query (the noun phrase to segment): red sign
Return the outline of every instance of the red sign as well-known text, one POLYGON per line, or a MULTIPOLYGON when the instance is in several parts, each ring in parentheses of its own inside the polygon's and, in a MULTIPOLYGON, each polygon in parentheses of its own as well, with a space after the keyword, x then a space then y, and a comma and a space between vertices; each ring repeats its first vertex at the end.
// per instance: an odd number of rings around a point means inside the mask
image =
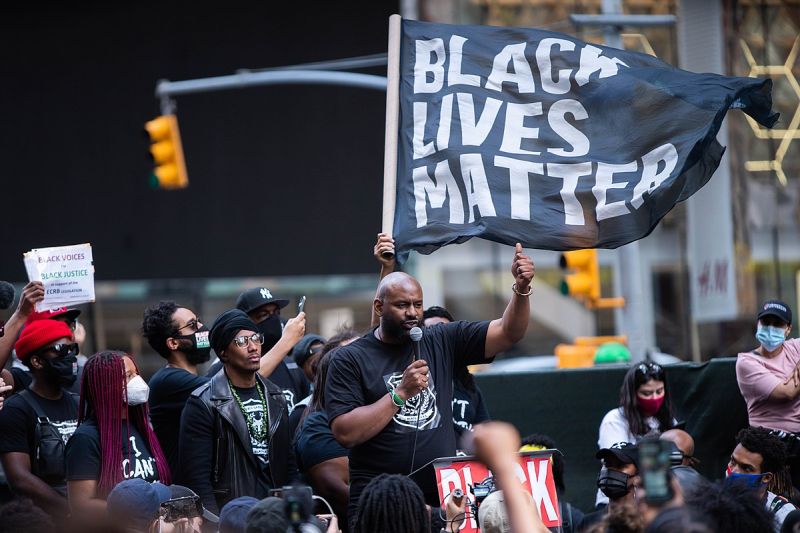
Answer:
MULTIPOLYGON (((560 510, 552 472, 551 452, 524 452, 519 454, 519 466, 516 470, 517 478, 522 485, 532 496, 544 524, 549 528, 561 526, 560 510)), ((445 498, 456 489, 461 489, 474 502, 474 496, 469 488, 483 481, 491 475, 486 466, 471 457, 445 459, 434 463, 440 501, 444 502, 445 498)), ((460 532, 479 532, 477 518, 468 510, 467 517, 460 532)))

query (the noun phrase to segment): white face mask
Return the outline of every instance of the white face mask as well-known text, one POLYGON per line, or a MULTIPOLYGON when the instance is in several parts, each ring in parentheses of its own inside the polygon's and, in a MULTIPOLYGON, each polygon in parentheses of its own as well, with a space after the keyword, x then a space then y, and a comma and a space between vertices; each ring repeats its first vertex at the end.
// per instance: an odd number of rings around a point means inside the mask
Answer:
POLYGON ((149 388, 146 382, 138 375, 127 383, 127 390, 128 406, 134 406, 143 404, 148 401, 149 393, 149 388))

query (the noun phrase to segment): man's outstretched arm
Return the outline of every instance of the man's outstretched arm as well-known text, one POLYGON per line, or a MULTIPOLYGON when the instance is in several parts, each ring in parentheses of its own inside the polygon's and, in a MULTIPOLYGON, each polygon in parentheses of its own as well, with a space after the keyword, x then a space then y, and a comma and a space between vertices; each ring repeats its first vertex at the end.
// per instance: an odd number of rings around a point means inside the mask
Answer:
MULTIPOLYGON (((394 252, 394 239, 390 236, 380 232, 373 250, 373 254, 376 259, 381 265, 380 276, 379 281, 394 271, 396 263, 394 252), (387 256, 383 254, 391 254, 387 256)), ((371 327, 378 327, 380 320, 373 307, 371 314, 371 327)))
POLYGON ((490 358, 503 351, 507 350, 522 339, 527 329, 530 316, 530 306, 529 297, 531 293, 531 285, 535 272, 535 266, 531 258, 523 252, 521 244, 517 242, 511 270, 515 280, 512 290, 513 294, 501 318, 491 322, 489 326, 486 339, 485 354, 486 358, 490 358))
POLYGON ((34 311, 35 304, 44 299, 44 287, 41 281, 32 281, 25 286, 20 297, 18 307, 6 323, 4 327, 4 335, 0 339, 0 368, 4 367, 10 356, 14 345, 23 327, 26 320, 34 311))

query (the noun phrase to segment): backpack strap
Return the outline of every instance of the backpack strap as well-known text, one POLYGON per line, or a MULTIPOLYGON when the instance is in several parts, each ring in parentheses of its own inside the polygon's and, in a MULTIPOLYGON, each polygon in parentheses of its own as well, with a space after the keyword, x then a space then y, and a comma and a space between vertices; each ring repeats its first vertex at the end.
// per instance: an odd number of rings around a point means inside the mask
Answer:
POLYGON ((38 424, 50 424, 49 419, 44 412, 35 396, 27 389, 24 390, 19 392, 18 394, 34 411, 37 417, 38 424))
MULTIPOLYGON (((34 411, 40 424, 50 424, 51 422, 45 413, 36 397, 28 388, 19 392, 18 394, 34 411)), ((71 392, 64 390, 64 395, 72 400, 75 415, 77 419, 79 404, 79 396, 71 392)))
POLYGON ((776 494, 768 508, 768 510, 774 514, 778 512, 785 504, 789 503, 788 500, 776 494))

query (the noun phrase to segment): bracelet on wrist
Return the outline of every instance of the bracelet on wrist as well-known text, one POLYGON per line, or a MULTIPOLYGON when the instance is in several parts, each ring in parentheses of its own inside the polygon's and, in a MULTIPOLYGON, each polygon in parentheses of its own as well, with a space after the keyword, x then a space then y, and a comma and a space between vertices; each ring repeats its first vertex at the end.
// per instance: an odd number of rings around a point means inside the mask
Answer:
POLYGON ((405 402, 396 392, 397 391, 393 390, 389 392, 391 397, 392 402, 396 407, 401 408, 404 406, 405 402))
POLYGON ((528 287, 528 292, 524 293, 523 293, 519 291, 516 283, 515 282, 512 286, 512 291, 516 294, 520 296, 527 297, 531 295, 532 293, 532 287, 530 284, 528 287))

